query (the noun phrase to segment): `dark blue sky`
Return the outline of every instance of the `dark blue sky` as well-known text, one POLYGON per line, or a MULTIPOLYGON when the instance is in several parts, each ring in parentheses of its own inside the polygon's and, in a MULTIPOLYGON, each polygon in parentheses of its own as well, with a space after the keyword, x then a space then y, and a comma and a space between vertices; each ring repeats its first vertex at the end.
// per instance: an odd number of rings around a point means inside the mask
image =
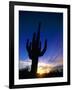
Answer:
POLYGON ((45 39, 47 39, 47 49, 44 55, 45 56, 40 57, 46 59, 47 57, 50 61, 51 62, 55 60, 53 60, 56 56, 60 58, 61 57, 62 59, 63 55, 63 13, 59 13, 43 12, 39 12, 23 11, 19 11, 19 60, 26 60, 28 58, 28 54, 26 50, 26 42, 28 38, 31 42, 33 35, 33 33, 38 31, 38 26, 39 22, 41 22, 41 26, 40 33, 41 31, 40 35, 41 35, 40 37, 42 45, 42 49, 43 48, 45 39), (50 57, 52 59, 50 60, 50 57))

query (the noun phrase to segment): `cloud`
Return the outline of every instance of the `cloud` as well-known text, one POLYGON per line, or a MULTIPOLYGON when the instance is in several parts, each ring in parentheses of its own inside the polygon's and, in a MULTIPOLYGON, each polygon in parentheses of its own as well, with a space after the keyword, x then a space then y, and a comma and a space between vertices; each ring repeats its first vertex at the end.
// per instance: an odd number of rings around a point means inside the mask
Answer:
MULTIPOLYGON (((31 70, 31 66, 32 60, 28 59, 26 60, 20 60, 19 63, 19 69, 23 69, 28 68, 29 72, 31 70)), ((47 63, 42 61, 44 60, 38 62, 38 69, 40 67, 44 68, 42 67, 47 68, 47 67, 50 68, 54 66, 55 65, 51 64, 47 63)))
POLYGON ((58 57, 53 63, 56 65, 54 66, 59 66, 63 65, 63 58, 62 57, 58 57))
POLYGON ((31 60, 26 60, 28 61, 24 60, 26 61, 20 60, 19 63, 19 69, 23 69, 28 68, 28 71, 32 70, 31 69, 31 60))
POLYGON ((50 66, 56 66, 63 65, 63 57, 58 57, 53 60, 53 57, 51 60, 48 56, 47 58, 39 58, 39 62, 42 62, 50 66))

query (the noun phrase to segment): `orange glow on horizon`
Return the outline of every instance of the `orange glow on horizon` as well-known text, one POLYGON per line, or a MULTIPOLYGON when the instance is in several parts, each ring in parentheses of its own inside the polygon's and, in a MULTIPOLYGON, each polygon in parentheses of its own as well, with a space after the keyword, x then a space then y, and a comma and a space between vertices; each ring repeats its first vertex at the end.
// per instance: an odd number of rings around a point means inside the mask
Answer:
POLYGON ((37 73, 41 75, 47 73, 51 72, 50 71, 50 69, 44 69, 41 67, 39 67, 37 71, 37 73))
POLYGON ((39 63, 37 73, 38 74, 42 75, 46 73, 48 74, 51 70, 52 69, 52 65, 47 64, 43 63, 39 63))

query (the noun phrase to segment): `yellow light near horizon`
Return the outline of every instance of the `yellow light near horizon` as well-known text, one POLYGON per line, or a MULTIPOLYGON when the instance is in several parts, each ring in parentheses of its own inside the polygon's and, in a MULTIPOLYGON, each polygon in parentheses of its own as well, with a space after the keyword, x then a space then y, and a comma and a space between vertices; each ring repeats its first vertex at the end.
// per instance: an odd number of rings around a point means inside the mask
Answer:
POLYGON ((41 76, 45 74, 48 74, 52 69, 53 65, 41 62, 38 64, 37 74, 39 74, 41 76))
POLYGON ((43 70, 40 68, 39 67, 37 73, 40 74, 46 73, 43 71, 45 70, 43 70))
POLYGON ((41 67, 39 67, 37 71, 37 73, 41 75, 47 73, 51 72, 50 71, 50 69, 44 69, 41 67))

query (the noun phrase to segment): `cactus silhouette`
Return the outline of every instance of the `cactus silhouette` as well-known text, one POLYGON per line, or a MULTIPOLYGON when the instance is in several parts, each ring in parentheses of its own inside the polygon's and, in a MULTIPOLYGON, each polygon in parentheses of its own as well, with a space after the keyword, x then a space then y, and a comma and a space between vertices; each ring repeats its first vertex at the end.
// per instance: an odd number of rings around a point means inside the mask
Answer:
POLYGON ((37 35, 36 35, 35 31, 33 35, 32 42, 31 42, 28 40, 27 39, 26 47, 29 57, 32 61, 31 69, 31 73, 36 75, 38 63, 38 58, 41 56, 43 56, 47 48, 47 40, 45 40, 44 47, 41 51, 41 46, 40 35, 40 31, 41 23, 39 23, 37 35))

